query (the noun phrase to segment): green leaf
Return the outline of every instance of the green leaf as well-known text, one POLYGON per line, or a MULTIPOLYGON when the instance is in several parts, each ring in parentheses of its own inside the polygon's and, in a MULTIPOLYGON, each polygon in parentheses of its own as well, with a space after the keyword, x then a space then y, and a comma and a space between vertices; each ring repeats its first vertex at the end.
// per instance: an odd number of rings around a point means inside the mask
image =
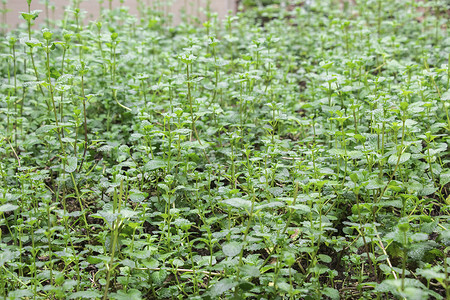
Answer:
POLYGON ((292 286, 288 283, 284 281, 281 281, 277 283, 277 287, 282 290, 286 292, 291 292, 292 290, 292 286))
POLYGON ((221 280, 212 286, 209 292, 212 297, 217 297, 221 295, 227 291, 235 287, 238 283, 229 278, 226 278, 221 280))
POLYGON ((148 195, 149 194, 142 192, 138 191, 134 191, 130 193, 129 197, 132 202, 139 203, 145 200, 145 199, 148 195))
POLYGON ((151 160, 145 164, 145 169, 148 171, 152 171, 160 168, 164 168, 166 165, 166 163, 164 161, 160 160, 151 160))
POLYGON ((150 249, 145 249, 147 250, 133 251, 130 255, 134 258, 141 259, 145 259, 149 258, 152 254, 152 250, 151 252, 150 249))
POLYGON ((144 261, 142 262, 145 267, 150 268, 155 268, 159 267, 159 261, 153 258, 150 258, 146 260, 142 260, 144 261))
POLYGON ((237 208, 250 209, 251 207, 252 202, 251 201, 240 198, 233 198, 229 199, 226 199, 221 202, 226 204, 237 208))
POLYGON ((52 32, 48 31, 44 31, 43 34, 43 38, 46 40, 50 40, 53 34, 52 32))
POLYGON ((0 206, 0 211, 1 213, 6 212, 13 211, 20 207, 19 206, 12 204, 8 203, 0 206))
POLYGON ((283 251, 283 260, 288 266, 292 266, 295 262, 296 261, 296 257, 294 253, 290 251, 283 251))
POLYGON ((67 299, 74 299, 78 298, 87 299, 91 299, 100 298, 101 296, 101 294, 99 292, 95 291, 78 291, 80 292, 76 292, 70 295, 67 299))
POLYGON ((447 171, 440 174, 440 185, 443 186, 450 182, 450 171, 447 171))
POLYGON ((142 295, 140 291, 136 289, 130 289, 126 291, 120 290, 116 293, 114 293, 110 295, 111 299, 124 300, 140 300, 142 299, 142 295))
POLYGON ((442 95, 441 99, 445 101, 449 101, 450 99, 450 90, 446 92, 442 94, 442 95))
POLYGON ((174 130, 173 132, 178 134, 181 135, 186 135, 190 134, 192 130, 190 129, 185 128, 181 128, 181 129, 174 130))
POLYGON ((7 250, 0 252, 0 267, 2 266, 6 263, 11 261, 19 256, 18 254, 20 253, 16 252, 12 252, 8 250, 7 250))
POLYGON ((367 186, 366 184, 366 189, 371 190, 380 188, 384 187, 385 183, 379 178, 375 179, 371 179, 369 180, 367 186))
POLYGON ((422 276, 428 280, 435 279, 440 281, 444 279, 445 279, 445 273, 439 272, 434 269, 430 269, 426 268, 428 269, 417 269, 416 272, 417 274, 422 276))
POLYGON ((252 277, 256 277, 260 276, 260 271, 258 267, 249 265, 242 265, 240 269, 242 274, 246 276, 252 277))
POLYGON ((283 189, 279 187, 272 187, 267 190, 275 197, 281 196, 283 192, 283 189))
POLYGON ((58 126, 54 125, 44 125, 42 126, 35 131, 36 134, 39 134, 46 133, 54 129, 58 128, 58 126))
POLYGON ((29 39, 27 38, 22 38, 20 42, 28 46, 29 48, 40 47, 42 46, 42 43, 38 40, 34 38, 29 39))
POLYGON ((270 209, 272 209, 276 207, 280 207, 285 205, 284 203, 279 201, 274 201, 276 202, 271 202, 260 205, 259 204, 256 208, 255 206, 255 210, 270 209))
POLYGON ((33 296, 33 292, 29 289, 24 289, 22 290, 15 290, 9 293, 8 295, 8 299, 23 299, 29 297, 31 298, 33 296))
POLYGON ((409 160, 411 156, 411 154, 409 153, 403 153, 400 158, 400 161, 398 155, 394 154, 389 157, 388 162, 389 164, 396 165, 397 163, 401 164, 409 160))
POLYGON ((330 256, 322 254, 319 254, 318 256, 319 260, 325 263, 331 263, 332 260, 330 256))
POLYGON ((407 251, 409 257, 417 261, 420 261, 428 251, 440 247, 438 246, 440 245, 433 241, 429 241, 425 242, 415 242, 409 247, 408 252, 407 251))
POLYGON ((66 280, 63 284, 63 289, 66 291, 72 290, 77 284, 77 281, 75 280, 66 280))
POLYGON ((195 56, 191 53, 182 53, 179 57, 182 62, 186 64, 190 64, 194 61, 195 61, 197 57, 195 56))
POLYGON ((242 248, 242 244, 237 242, 230 242, 225 244, 224 244, 222 249, 224 254, 229 257, 233 257, 239 254, 240 253, 242 248))
POLYGON ((165 191, 167 194, 170 190, 170 189, 166 184, 162 183, 158 183, 158 187, 165 191))
POLYGON ((334 300, 335 298, 336 300, 340 299, 339 291, 333 288, 327 287, 325 287, 322 291, 323 294, 334 300))
POLYGON ((423 232, 427 234, 430 234, 434 231, 437 226, 439 222, 439 218, 437 218, 432 222, 426 222, 422 223, 421 230, 423 232))
POLYGON ((421 196, 425 196, 430 195, 436 192, 437 190, 433 183, 429 183, 431 184, 423 185, 423 186, 421 190, 420 189, 418 194, 421 196))
POLYGON ((86 259, 86 261, 90 263, 91 264, 97 264, 103 261, 102 260, 102 259, 96 256, 88 256, 86 259))
POLYGON ((288 207, 291 208, 295 210, 299 213, 309 213, 311 210, 309 206, 302 204, 295 204, 297 205, 292 205, 288 207))
POLYGON ((127 209, 122 209, 120 212, 120 216, 121 214, 122 218, 128 219, 134 217, 138 214, 138 212, 133 210, 127 209))
POLYGON ((165 270, 160 270, 158 271, 154 271, 150 276, 154 284, 161 285, 163 283, 167 276, 167 271, 165 270))
POLYGON ((101 218, 105 220, 110 227, 115 220, 116 220, 119 215, 118 213, 114 213, 111 211, 105 211, 103 210, 89 216, 97 218, 101 218))
POLYGON ((239 288, 244 291, 246 292, 251 290, 254 286, 255 285, 250 282, 244 281, 243 280, 240 284, 239 282, 239 288))
POLYGON ((34 15, 30 13, 21 13, 21 17, 22 16, 24 20, 29 21, 34 20, 34 15))
POLYGON ((440 234, 440 240, 442 240, 442 241, 446 246, 450 246, 450 231, 446 230, 447 231, 442 231, 440 234))
POLYGON ((75 171, 77 167, 77 157, 72 156, 67 158, 67 164, 65 168, 66 172, 67 172, 71 173, 75 171))
POLYGON ((21 13, 22 17, 28 22, 28 21, 32 21, 36 19, 39 15, 39 13, 42 11, 40 10, 34 10, 29 13, 25 12, 23 12, 21 13))
POLYGON ((61 75, 58 70, 54 67, 52 67, 54 66, 50 67, 50 74, 51 78, 58 79, 61 75))

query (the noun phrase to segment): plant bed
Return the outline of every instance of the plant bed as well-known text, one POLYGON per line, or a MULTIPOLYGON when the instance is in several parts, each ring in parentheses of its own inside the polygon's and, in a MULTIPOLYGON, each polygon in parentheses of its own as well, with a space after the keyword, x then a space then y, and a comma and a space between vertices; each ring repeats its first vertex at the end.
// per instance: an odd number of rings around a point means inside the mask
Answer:
POLYGON ((163 13, 144 8, 140 20, 123 9, 105 10, 99 20, 82 28, 82 13, 74 5, 62 20, 48 20, 48 29, 31 26, 40 12, 23 12, 24 26, 8 34, 1 45, 0 170, 0 295, 8 299, 383 299, 449 299, 450 283, 448 272, 450 183, 449 159, 450 41, 445 21, 446 4, 436 1, 433 10, 419 11, 414 1, 357 1, 356 5, 342 6, 338 0, 322 6, 318 1, 307 1, 296 6, 271 6, 249 9, 221 22, 213 13, 206 11, 207 22, 172 25, 163 13))

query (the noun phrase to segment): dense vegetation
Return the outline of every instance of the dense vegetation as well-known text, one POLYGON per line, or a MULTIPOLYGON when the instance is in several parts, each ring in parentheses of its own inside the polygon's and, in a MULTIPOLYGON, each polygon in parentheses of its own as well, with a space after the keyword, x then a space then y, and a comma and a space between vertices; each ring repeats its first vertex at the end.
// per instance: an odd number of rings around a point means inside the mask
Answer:
POLYGON ((206 22, 202 23, 187 14, 182 25, 173 26, 169 16, 141 3, 140 18, 129 15, 126 8, 105 9, 99 21, 82 27, 83 14, 77 7, 77 1, 61 20, 48 20, 43 30, 31 25, 40 13, 36 11, 23 12, 24 24, 17 30, 11 31, 1 44, 0 163, 0 295, 6 299, 334 299, 379 298, 450 299, 449 261, 450 235, 449 105, 450 101, 450 39, 448 35, 448 5, 443 1, 357 1, 356 5, 332 0, 299 2, 285 6, 256 6, 220 22, 215 14, 205 10, 206 22))

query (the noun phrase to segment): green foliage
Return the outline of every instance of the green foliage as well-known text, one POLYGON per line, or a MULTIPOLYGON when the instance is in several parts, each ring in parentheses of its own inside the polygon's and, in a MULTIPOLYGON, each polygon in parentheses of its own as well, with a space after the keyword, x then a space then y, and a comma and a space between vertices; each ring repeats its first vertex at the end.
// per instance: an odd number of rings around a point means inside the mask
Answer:
POLYGON ((36 30, 34 23, 40 12, 21 13, 26 23, 1 42, 0 79, 0 297, 11 299, 368 299, 372 298, 443 299, 450 298, 449 261, 450 242, 449 225, 450 186, 449 159, 450 42, 446 18, 449 7, 441 1, 359 1, 354 5, 331 1, 246 1, 247 9, 222 21, 209 11, 204 22, 184 15, 184 23, 174 26, 169 15, 140 3, 140 17, 131 16, 124 7, 104 11, 98 22, 88 24, 78 6, 70 7, 62 20, 47 20, 45 30, 36 30))

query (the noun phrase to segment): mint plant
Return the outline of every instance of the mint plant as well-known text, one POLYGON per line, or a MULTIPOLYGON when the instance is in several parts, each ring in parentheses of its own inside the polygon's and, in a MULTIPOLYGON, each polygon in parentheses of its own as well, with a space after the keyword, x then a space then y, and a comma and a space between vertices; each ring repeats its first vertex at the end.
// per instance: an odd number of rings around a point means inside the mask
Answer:
MULTIPOLYGON (((190 1, 183 2, 182 23, 175 26, 168 10, 169 1, 138 1, 139 16, 129 15, 125 0, 115 9, 113 2, 100 0, 101 16, 93 22, 88 22, 78 0, 72 1, 61 18, 50 17, 51 1, 43 1, 46 13, 32 10, 34 2, 27 0, 27 11, 20 14, 25 22, 15 30, 2 26, 5 36, 1 44, 0 96, 0 296, 4 298, 63 299, 356 299, 449 299, 449 224, 450 186, 449 159, 450 41, 445 20, 450 8, 444 1, 325 1, 242 1, 236 14, 220 21, 207 0, 205 8, 197 11, 190 1)), ((2 1, 3 19, 8 8, 8 1, 2 1)))

